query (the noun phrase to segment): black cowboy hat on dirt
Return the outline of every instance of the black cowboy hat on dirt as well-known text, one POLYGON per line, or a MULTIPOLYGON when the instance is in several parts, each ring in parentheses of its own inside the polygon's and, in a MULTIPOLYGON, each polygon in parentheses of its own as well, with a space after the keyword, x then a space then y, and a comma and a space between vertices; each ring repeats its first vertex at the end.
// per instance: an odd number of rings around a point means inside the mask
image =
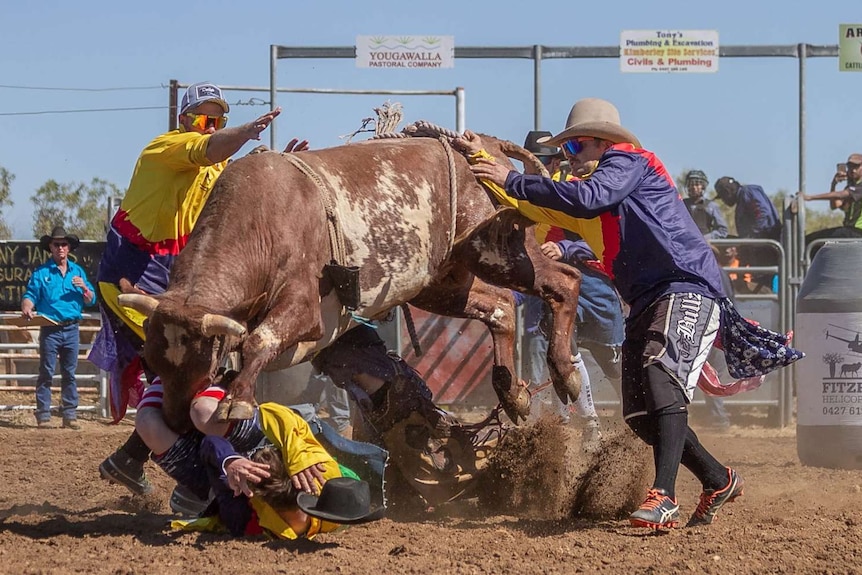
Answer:
POLYGON ((370 495, 370 487, 367 482, 346 477, 338 477, 327 480, 324 484, 319 497, 301 491, 297 496, 297 505, 308 515, 339 524, 355 524, 371 521, 380 518, 382 509, 371 509, 370 495))
POLYGON ((49 235, 43 235, 40 239, 40 246, 45 250, 50 252, 50 243, 54 240, 63 240, 68 242, 70 251, 76 249, 80 243, 80 239, 75 235, 66 233, 65 229, 61 226, 55 226, 49 235))

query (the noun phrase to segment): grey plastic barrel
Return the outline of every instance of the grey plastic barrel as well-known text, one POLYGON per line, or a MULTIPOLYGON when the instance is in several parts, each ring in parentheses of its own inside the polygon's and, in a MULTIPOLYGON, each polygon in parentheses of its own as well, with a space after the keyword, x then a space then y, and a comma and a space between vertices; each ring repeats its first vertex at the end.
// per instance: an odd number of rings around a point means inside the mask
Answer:
POLYGON ((799 292, 797 307, 795 345, 808 355, 797 364, 797 453, 803 465, 833 468, 862 469, 862 240, 851 243, 826 243, 816 254, 799 292))

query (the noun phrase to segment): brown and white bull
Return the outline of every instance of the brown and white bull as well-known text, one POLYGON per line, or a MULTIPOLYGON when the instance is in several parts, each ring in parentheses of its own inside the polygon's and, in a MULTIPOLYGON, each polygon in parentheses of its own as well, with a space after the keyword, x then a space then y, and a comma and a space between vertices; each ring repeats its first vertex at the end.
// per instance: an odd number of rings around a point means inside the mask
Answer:
MULTIPOLYGON (((466 159, 432 137, 371 141, 290 155, 268 152, 246 156, 231 163, 220 177, 188 243, 174 264, 168 290, 160 297, 121 295, 123 304, 149 314, 143 358, 164 384, 164 416, 170 426, 180 431, 189 427, 188 409, 192 395, 210 383, 220 362, 233 348, 241 351, 242 367, 219 411, 230 420, 251 417, 255 382, 261 370, 283 369, 306 360, 355 324, 332 289, 332 281, 321 271, 332 261, 359 268, 361 300, 354 314, 377 319, 404 302, 437 314, 481 320, 491 330, 494 350, 492 383, 509 417, 515 421, 529 413, 529 394, 515 376, 514 359, 515 305, 510 289, 537 295, 549 303, 554 316, 547 360, 556 391, 563 400, 578 398, 580 379, 571 362, 570 344, 580 283, 578 271, 542 256, 529 221, 510 209, 498 211, 470 171, 466 159)), ((506 151, 541 169, 535 157, 516 145, 484 136, 487 151, 507 163, 506 151)))

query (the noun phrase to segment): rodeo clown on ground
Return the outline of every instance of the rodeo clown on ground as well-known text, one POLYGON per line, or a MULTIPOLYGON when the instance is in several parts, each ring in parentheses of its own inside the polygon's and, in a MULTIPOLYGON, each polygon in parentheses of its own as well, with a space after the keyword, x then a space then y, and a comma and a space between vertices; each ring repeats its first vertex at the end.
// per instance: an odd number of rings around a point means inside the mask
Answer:
MULTIPOLYGON (((704 485, 700 500, 688 522, 688 527, 711 523, 722 506, 743 494, 743 480, 736 471, 719 463, 702 445, 688 423, 688 405, 712 344, 720 337, 730 373, 736 377, 759 376, 799 360, 804 354, 788 346, 789 337, 753 325, 739 315, 723 290, 719 268, 712 251, 688 213, 669 173, 655 154, 642 148, 637 137, 621 125, 618 111, 610 102, 590 97, 574 103, 563 131, 544 142, 562 147, 574 173, 581 175, 579 180, 561 182, 538 175, 524 175, 500 165, 482 149, 481 138, 468 131, 455 144, 469 156, 474 174, 507 205, 539 206, 553 212, 584 218, 599 218, 606 246, 602 263, 624 301, 630 306, 622 352, 623 417, 632 430, 654 450, 655 479, 642 506, 630 516, 631 525, 656 529, 678 526, 680 512, 674 490, 680 463, 692 472, 704 485)), ((554 224, 565 218, 549 219, 545 223, 554 224)), ((544 212, 530 209, 531 217, 544 212)))

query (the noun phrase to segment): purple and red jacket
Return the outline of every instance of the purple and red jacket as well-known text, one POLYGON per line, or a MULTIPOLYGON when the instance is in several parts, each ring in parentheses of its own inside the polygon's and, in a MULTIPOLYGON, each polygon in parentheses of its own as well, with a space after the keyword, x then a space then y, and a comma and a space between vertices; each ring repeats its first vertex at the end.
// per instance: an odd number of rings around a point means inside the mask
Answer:
POLYGON ((605 248, 603 262, 621 296, 631 307, 630 318, 634 318, 660 297, 672 293, 693 292, 713 299, 726 297, 722 285, 720 269, 712 251, 688 212, 669 173, 659 159, 651 152, 626 144, 617 144, 606 151, 593 174, 588 179, 560 182, 539 176, 510 172, 505 183, 505 191, 513 197, 582 218, 600 217, 605 248))

